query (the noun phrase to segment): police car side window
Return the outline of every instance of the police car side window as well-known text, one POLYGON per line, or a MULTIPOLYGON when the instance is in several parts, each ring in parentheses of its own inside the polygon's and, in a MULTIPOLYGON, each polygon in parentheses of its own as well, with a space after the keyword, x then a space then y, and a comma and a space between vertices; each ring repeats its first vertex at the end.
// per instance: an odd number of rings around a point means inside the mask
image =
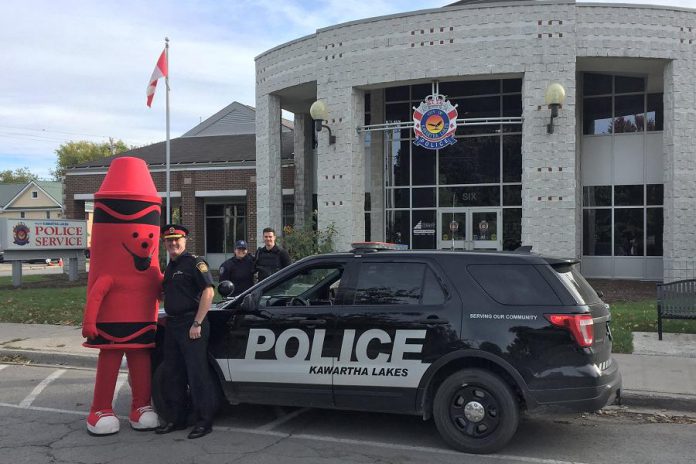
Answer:
POLYGON ((331 288, 336 289, 340 282, 343 271, 343 264, 336 264, 334 265, 323 265, 319 267, 305 268, 286 279, 264 290, 262 297, 262 302, 270 299, 300 297, 312 300, 321 299, 327 299, 328 300, 331 288))
POLYGON ((424 305, 434 305, 443 304, 446 297, 439 281, 431 269, 426 267, 422 299, 421 303, 424 305))
POLYGON ((468 265, 469 272, 491 298, 504 305, 535 305, 544 306, 561 304, 560 300, 543 276, 532 265, 468 265))
POLYGON ((426 266, 420 263, 390 263, 368 262, 361 265, 355 292, 354 305, 419 305, 423 294, 423 285, 426 266))

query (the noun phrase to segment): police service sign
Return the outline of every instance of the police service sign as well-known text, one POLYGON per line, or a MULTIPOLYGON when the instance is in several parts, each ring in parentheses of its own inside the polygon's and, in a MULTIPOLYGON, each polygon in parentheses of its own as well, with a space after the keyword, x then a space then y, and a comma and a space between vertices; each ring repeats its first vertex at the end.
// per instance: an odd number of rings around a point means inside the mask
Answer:
POLYGON ((456 121, 458 116, 457 105, 453 105, 448 101, 444 95, 434 94, 426 97, 424 101, 417 107, 413 107, 414 111, 413 116, 415 137, 414 144, 425 148, 434 150, 443 148, 449 145, 456 143, 455 134, 457 125, 456 121))
POLYGON ((84 249, 87 245, 87 226, 85 220, 40 220, 18 219, 0 219, 0 247, 4 250, 50 250, 73 249, 84 249))

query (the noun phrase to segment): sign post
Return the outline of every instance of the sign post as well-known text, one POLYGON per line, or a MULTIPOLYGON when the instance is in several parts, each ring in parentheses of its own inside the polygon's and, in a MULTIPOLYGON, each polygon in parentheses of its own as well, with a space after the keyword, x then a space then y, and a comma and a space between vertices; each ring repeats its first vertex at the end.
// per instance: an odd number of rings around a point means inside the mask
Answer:
POLYGON ((13 286, 17 287, 21 286, 22 268, 22 260, 59 258, 69 263, 68 275, 70 281, 78 280, 77 264, 79 255, 83 254, 87 246, 87 223, 83 220, 38 220, 1 218, 0 223, 0 247, 4 252, 5 261, 12 261, 13 276, 12 281, 13 286))

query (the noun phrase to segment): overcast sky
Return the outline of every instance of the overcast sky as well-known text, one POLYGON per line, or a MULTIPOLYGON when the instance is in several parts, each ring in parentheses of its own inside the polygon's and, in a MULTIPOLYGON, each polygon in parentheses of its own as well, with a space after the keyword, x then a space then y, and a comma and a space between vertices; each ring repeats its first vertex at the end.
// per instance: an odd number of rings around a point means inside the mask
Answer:
MULTIPOLYGON (((0 170, 26 167, 45 179, 55 164, 55 150, 63 143, 73 140, 107 141, 110 136, 138 146, 165 140, 164 84, 160 81, 151 110, 146 107, 145 89, 156 62, 164 46, 164 36, 170 37, 171 134, 176 137, 234 101, 254 106, 254 57, 275 46, 314 32, 319 28, 357 19, 447 5, 455 0, 192 0, 185 1, 137 0, 71 1, 67 0, 0 0, 0 170)), ((634 0, 630 2, 695 7, 696 0, 634 0)))

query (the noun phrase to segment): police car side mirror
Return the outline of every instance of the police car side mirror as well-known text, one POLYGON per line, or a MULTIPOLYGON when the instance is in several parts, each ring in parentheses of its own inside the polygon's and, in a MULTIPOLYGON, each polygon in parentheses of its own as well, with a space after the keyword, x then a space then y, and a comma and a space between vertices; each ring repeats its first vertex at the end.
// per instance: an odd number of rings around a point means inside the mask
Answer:
POLYGON ((218 286, 218 293, 225 298, 229 298, 230 296, 234 291, 234 285, 231 281, 227 280, 220 282, 218 286))
POLYGON ((257 311, 257 303, 256 294, 252 292, 246 295, 245 296, 240 305, 240 309, 245 312, 250 313, 257 311))

